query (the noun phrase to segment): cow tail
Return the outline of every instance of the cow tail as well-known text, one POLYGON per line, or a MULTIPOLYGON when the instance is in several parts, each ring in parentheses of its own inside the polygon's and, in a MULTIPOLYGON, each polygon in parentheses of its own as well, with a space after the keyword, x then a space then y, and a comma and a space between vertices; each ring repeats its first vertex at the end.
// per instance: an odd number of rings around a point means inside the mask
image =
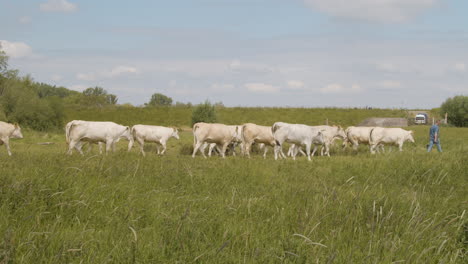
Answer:
POLYGON ((244 144, 245 144, 246 141, 245 134, 246 125, 244 125, 246 124, 242 125, 241 130, 241 137, 244 144))
POLYGON ((272 129, 271 127, 272 130, 273 135, 279 128, 279 126, 276 122, 274 125, 273 123, 272 129))
POLYGON ((193 130, 194 144, 194 148, 197 142, 195 134, 196 130, 199 128, 198 124, 196 124, 193 126, 193 130))
POLYGON ((372 139, 372 135, 375 128, 372 128, 370 132, 369 139, 369 145, 372 145, 373 140, 372 139))
POLYGON ((68 129, 66 128, 66 140, 67 146, 70 142, 70 134, 72 129, 75 125, 73 122, 68 129))

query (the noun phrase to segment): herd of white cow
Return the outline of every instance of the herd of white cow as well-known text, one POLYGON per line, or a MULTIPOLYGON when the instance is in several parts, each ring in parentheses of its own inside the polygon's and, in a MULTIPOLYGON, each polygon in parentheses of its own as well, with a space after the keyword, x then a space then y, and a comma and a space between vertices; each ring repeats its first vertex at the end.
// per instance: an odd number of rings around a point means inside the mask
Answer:
MULTIPOLYGON (((384 145, 397 145, 401 152, 404 142, 409 141, 414 143, 413 132, 398 128, 368 127, 356 127, 352 126, 345 129, 339 126, 310 126, 302 124, 292 124, 281 122, 277 122, 270 126, 263 126, 250 123, 239 125, 230 125, 206 123, 195 123, 192 130, 194 140, 192 158, 199 151, 206 159, 205 150, 209 145, 209 157, 214 149, 224 158, 227 150, 230 149, 235 156, 235 147, 240 145, 241 153, 249 158, 252 145, 257 144, 264 152, 263 157, 265 158, 269 147, 273 148, 275 160, 289 156, 295 159, 298 153, 307 156, 309 161, 320 145, 322 155, 330 156, 330 147, 337 138, 343 141, 343 148, 350 143, 356 151, 359 144, 369 145, 371 154, 384 150, 384 145), (287 156, 283 151, 284 142, 291 144, 287 156)), ((128 140, 128 152, 133 148, 134 140, 138 142, 141 154, 145 157, 144 146, 145 142, 157 142, 157 153, 162 155, 166 152, 167 142, 172 136, 179 140, 178 129, 169 127, 146 125, 136 125, 132 127, 120 125, 113 122, 102 122, 74 120, 66 124, 65 131, 65 136, 68 147, 68 154, 72 155, 73 148, 83 155, 82 147, 85 143, 98 144, 102 154, 101 144, 105 144, 106 152, 115 151, 115 145, 122 138, 128 140)), ((16 124, 11 124, 0 121, 0 145, 4 143, 10 156, 9 138, 23 138, 20 126, 16 124)))

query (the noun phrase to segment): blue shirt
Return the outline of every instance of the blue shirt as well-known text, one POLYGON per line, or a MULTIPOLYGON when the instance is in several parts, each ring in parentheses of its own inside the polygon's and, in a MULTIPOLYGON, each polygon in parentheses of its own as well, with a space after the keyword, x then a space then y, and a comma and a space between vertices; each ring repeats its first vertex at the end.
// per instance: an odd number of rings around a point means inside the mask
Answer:
POLYGON ((439 138, 440 134, 439 136, 439 126, 435 125, 431 125, 433 126, 431 127, 429 133, 430 131, 429 136, 430 134, 430 140, 434 140, 435 138, 435 134, 437 134, 437 138, 439 138))

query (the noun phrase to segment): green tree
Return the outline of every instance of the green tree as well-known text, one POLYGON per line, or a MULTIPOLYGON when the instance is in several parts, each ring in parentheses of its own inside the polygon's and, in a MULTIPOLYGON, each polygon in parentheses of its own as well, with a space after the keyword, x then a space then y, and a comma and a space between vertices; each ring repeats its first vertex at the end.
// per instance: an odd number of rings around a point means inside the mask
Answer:
POLYGON ((113 105, 117 104, 118 100, 118 97, 116 95, 112 94, 108 94, 107 96, 106 94, 106 98, 107 104, 113 105))
POLYGON ((440 113, 442 117, 448 112, 448 122, 456 126, 463 127, 468 125, 468 96, 464 96, 460 95, 461 96, 456 96, 452 98, 448 98, 440 107, 440 113))
POLYGON ((160 93, 156 93, 152 95, 150 100, 147 105, 150 106, 170 106, 172 103, 172 98, 169 97, 160 93))
POLYGON ((208 100, 203 103, 196 106, 193 111, 192 114, 192 127, 195 123, 202 122, 211 123, 215 123, 217 122, 217 118, 215 106, 208 101, 208 100))
POLYGON ((116 95, 111 94, 107 93, 107 92, 104 88, 96 86, 97 87, 92 87, 85 89, 82 93, 83 96, 75 98, 71 98, 72 101, 76 101, 76 103, 83 106, 94 107, 99 106, 97 107, 102 107, 108 105, 114 105, 117 103, 118 99, 116 95))

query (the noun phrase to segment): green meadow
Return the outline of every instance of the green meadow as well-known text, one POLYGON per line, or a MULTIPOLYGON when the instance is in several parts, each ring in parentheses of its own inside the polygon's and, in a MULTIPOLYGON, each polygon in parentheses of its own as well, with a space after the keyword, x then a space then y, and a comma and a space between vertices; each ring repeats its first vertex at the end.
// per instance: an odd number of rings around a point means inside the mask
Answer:
MULTIPOLYGON (((250 159, 240 156, 203 158, 199 155, 194 159, 190 156, 193 140, 191 132, 181 131, 180 140, 170 139, 166 156, 156 156, 154 144, 146 144, 147 156, 143 159, 135 145, 131 152, 126 152, 126 141, 121 140, 115 153, 100 156, 96 147, 82 156, 75 152, 72 156, 65 155, 66 147, 63 131, 39 132, 23 129, 24 140, 11 140, 13 156, 8 157, 4 147, 0 145, 0 263, 466 263, 468 244, 468 128, 441 127, 442 153, 426 153, 428 126, 414 126, 416 144, 406 142, 401 153, 394 146, 382 154, 370 155, 367 146, 360 146, 359 150, 342 149, 339 141, 332 149, 331 157, 314 157, 310 163, 303 157, 274 161, 272 149, 264 160, 258 152, 250 159)), ((269 124, 278 121, 316 125, 329 120, 330 124, 355 125, 368 117, 405 117, 405 111, 376 109, 224 108, 218 110, 219 121, 228 124, 252 123, 269 124)), ((108 120, 127 125, 140 123, 184 127, 190 127, 191 108, 129 109, 117 108, 97 111, 87 110, 66 110, 67 119, 108 120)))

